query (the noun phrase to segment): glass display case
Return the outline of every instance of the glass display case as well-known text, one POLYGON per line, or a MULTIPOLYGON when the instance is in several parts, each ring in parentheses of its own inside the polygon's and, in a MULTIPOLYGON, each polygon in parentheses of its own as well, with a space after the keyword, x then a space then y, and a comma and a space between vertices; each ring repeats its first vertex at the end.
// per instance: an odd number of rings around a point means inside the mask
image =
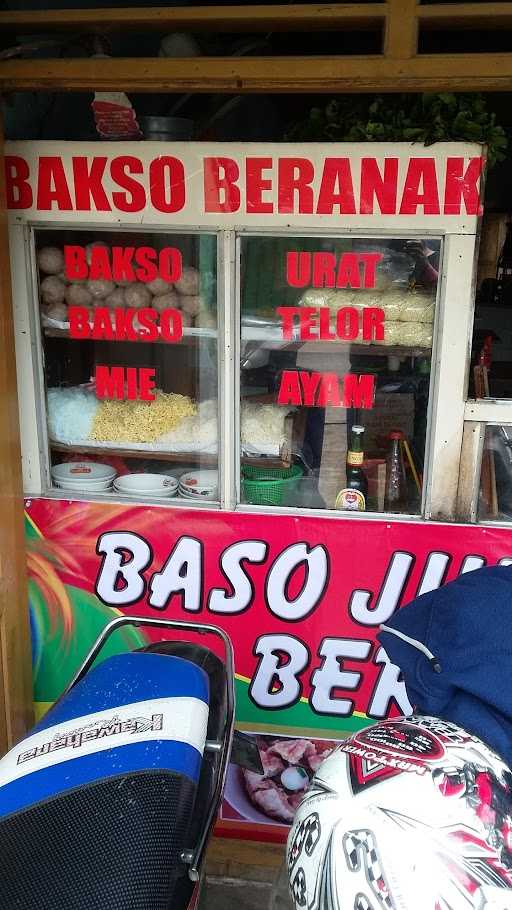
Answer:
POLYGON ((129 149, 84 143, 21 143, 8 149, 7 164, 24 477, 26 494, 136 500, 209 509, 402 516, 452 519, 456 508, 467 382, 467 353, 472 323, 472 278, 479 213, 480 148, 457 144, 425 147, 373 145, 371 158, 365 146, 345 144, 327 151, 317 145, 242 145, 134 143, 129 149))
POLYGON ((241 306, 240 410, 241 416, 241 501, 254 504, 419 514, 422 504, 422 490, 429 409, 431 364, 441 246, 441 238, 317 237, 242 237, 240 244, 241 306), (348 494, 346 461, 355 458, 351 439, 353 427, 363 427, 358 463, 360 495, 348 494), (277 454, 279 442, 283 465, 252 465, 250 454, 267 449, 269 458, 277 454))

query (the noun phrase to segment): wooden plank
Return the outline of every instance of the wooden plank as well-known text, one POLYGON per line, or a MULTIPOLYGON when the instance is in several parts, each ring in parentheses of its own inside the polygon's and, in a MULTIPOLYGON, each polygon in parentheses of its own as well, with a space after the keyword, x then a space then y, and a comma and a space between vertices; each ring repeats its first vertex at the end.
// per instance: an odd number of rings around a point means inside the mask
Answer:
POLYGON ((385 2, 363 4, 303 4, 299 5, 281 4, 275 6, 255 5, 248 4, 237 6, 149 7, 92 9, 54 9, 38 11, 29 10, 7 11, 0 13, 0 33, 5 30, 24 32, 65 30, 99 32, 104 33, 109 30, 125 30, 198 31, 250 32, 360 29, 364 30, 378 28, 385 18, 387 10, 385 2))
POLYGON ((471 2, 467 3, 420 5, 417 10, 420 27, 424 29, 461 29, 465 30, 474 29, 498 30, 512 27, 512 2, 471 2))
POLYGON ((388 14, 386 22, 384 41, 384 54, 390 58, 404 59, 414 57, 417 51, 418 37, 418 21, 416 17, 417 7, 417 0, 388 0, 388 14))
MULTIPOLYGON (((177 30, 237 32, 298 31, 333 29, 374 29, 386 19, 388 5, 384 2, 364 4, 312 4, 264 6, 259 4, 234 6, 148 7, 88 9, 12 10, 0 12, 0 31, 16 31, 63 30, 101 32, 112 30, 177 30)), ((416 13, 423 28, 497 29, 512 26, 512 2, 485 2, 423 5, 417 6, 416 13)), ((400 18, 401 8, 409 0, 395 0, 400 18)))
MULTIPOLYGON (((31 661, 25 543, 24 538, 20 443, 10 276, 9 248, 4 190, 4 183, 0 180, 0 349, 2 353, 0 360, 0 749, 1 753, 22 737, 32 721, 32 700, 31 661)), ((0 115, 0 169, 4 167, 2 124, 0 115)))
POLYGON ((474 523, 477 519, 480 478, 485 436, 485 423, 465 422, 464 427, 461 454, 457 499, 456 517, 458 521, 474 523))
POLYGON ((480 400, 470 399, 466 402, 464 412, 464 420, 486 423, 500 424, 504 426, 512 426, 512 418, 509 399, 500 399, 490 398, 487 400, 480 400))
POLYGON ((510 91, 512 87, 512 54, 423 55, 410 59, 387 59, 382 56, 213 58, 59 59, 8 60, 0 63, 0 92, 43 90, 73 91, 118 90, 145 92, 250 93, 254 92, 297 93, 367 92, 426 91, 510 91))
POLYGON ((210 843, 208 850, 206 864, 206 875, 231 878, 242 878, 252 881, 256 880, 272 882, 284 858, 284 845, 247 841, 222 837, 214 837, 210 843))
MULTIPOLYGON (((486 510, 485 518, 490 519, 494 519, 497 517, 498 507, 494 455, 491 445, 487 445, 483 451, 481 465, 480 486, 482 497, 486 510)), ((488 370, 486 366, 480 365, 474 367, 474 378, 475 392, 477 399, 489 397, 488 370)))
POLYGON ((153 449, 149 443, 146 449, 137 449, 120 445, 115 448, 100 445, 74 444, 69 445, 62 443, 50 441, 50 447, 52 451, 74 454, 87 454, 102 457, 136 458, 142 460, 153 460, 183 463, 201 463, 216 466, 218 462, 218 455, 199 451, 191 452, 169 452, 153 449))

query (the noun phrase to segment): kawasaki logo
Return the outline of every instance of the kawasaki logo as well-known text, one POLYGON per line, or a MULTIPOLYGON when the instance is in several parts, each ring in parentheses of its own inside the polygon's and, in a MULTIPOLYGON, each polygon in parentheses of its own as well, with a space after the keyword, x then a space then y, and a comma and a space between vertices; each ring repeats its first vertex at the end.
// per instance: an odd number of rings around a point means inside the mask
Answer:
POLYGON ((124 734, 134 735, 151 731, 159 731, 163 729, 163 714, 154 714, 150 717, 138 716, 124 720, 115 715, 112 719, 98 721, 76 730, 57 734, 50 740, 35 747, 22 752, 18 756, 17 761, 18 765, 35 759, 61 749, 78 749, 84 744, 91 741, 124 734))

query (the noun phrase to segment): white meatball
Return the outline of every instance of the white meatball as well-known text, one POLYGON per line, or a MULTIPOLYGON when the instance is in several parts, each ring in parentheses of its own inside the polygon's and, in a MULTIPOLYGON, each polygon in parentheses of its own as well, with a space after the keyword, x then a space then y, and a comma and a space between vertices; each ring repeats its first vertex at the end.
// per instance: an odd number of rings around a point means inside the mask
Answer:
POLYGON ((126 306, 129 307, 138 309, 151 306, 152 297, 150 292, 147 288, 146 285, 140 282, 136 282, 127 287, 124 292, 126 306))
POLYGON ((197 316, 197 315, 204 304, 201 295, 183 295, 181 298, 181 306, 183 311, 193 316, 197 316))
POLYGON ((101 241, 96 241, 86 245, 85 249, 86 261, 90 266, 92 259, 92 250, 96 247, 102 247, 110 252, 110 248, 105 242, 101 241))
POLYGON ((63 303, 52 303, 46 310, 46 316, 57 321, 62 322, 68 322, 68 314, 66 305, 63 303))
POLYGON ((173 283, 166 281, 158 276, 152 281, 146 284, 146 286, 151 293, 156 296, 166 294, 173 289, 173 283))
POLYGON ((37 263, 41 271, 50 275, 56 275, 64 269, 65 262, 63 253, 58 247, 43 247, 37 254, 37 263))
POLYGON ((41 293, 43 302, 48 304, 61 303, 63 302, 65 296, 66 286, 57 276, 49 275, 41 281, 41 293))
POLYGON ((307 772, 300 767, 287 767, 281 774, 281 783, 287 790, 295 792, 305 789, 309 783, 309 778, 307 772))
POLYGON ((105 298, 114 291, 115 287, 114 282, 103 279, 89 279, 86 283, 86 287, 90 292, 92 296, 95 300, 105 298))
POLYGON ((117 286, 104 300, 104 305, 112 309, 123 308, 125 307, 125 292, 123 288, 117 286))
POLYGON ((93 299, 91 292, 87 288, 80 284, 71 284, 66 288, 65 295, 66 302, 70 306, 90 307, 92 305, 93 299))
POLYGON ((187 295, 196 295, 199 293, 200 285, 200 278, 198 270, 193 267, 186 267, 183 268, 181 278, 175 282, 175 288, 180 294, 187 295))
MULTIPOLYGON (((325 307, 329 306, 330 298, 333 297, 333 293, 332 289, 322 289, 308 288, 301 296, 297 303, 298 306, 313 307, 325 307)), ((336 306, 347 305, 340 302, 341 298, 336 301, 336 306)))
POLYGON ((180 298, 179 295, 171 291, 170 293, 154 297, 152 303, 153 308, 160 312, 170 308, 175 309, 179 309, 183 298, 180 298))
POLYGON ((193 317, 188 313, 182 311, 181 314, 183 327, 189 327, 193 325, 193 317))
POLYGON ((214 330, 217 326, 216 314, 213 312, 206 309, 200 309, 198 313, 195 318, 194 323, 196 327, 213 328, 214 330))

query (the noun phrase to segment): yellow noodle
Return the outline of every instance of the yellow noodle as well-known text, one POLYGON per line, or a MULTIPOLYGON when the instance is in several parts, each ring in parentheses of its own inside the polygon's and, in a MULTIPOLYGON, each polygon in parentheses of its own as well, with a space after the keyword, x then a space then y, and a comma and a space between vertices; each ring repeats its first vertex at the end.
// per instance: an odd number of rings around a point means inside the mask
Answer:
POLYGON ((189 397, 173 393, 157 392, 154 402, 105 400, 101 403, 95 415, 90 436, 91 440, 130 443, 146 443, 151 442, 173 429, 186 417, 196 415, 197 407, 189 397))

